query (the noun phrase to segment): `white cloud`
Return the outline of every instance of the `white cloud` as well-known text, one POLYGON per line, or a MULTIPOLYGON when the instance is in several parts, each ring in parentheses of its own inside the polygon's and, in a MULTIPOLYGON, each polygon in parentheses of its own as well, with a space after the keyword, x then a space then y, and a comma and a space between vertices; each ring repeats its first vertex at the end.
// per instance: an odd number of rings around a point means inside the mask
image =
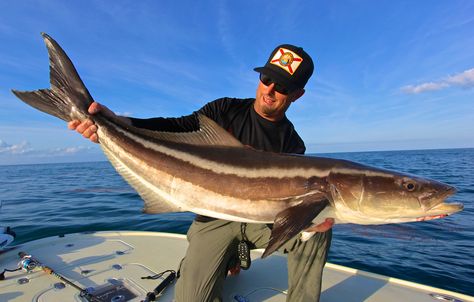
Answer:
POLYGON ((91 147, 77 146, 79 147, 72 147, 58 148, 49 150, 45 150, 47 151, 43 153, 48 156, 54 155, 55 156, 73 155, 78 154, 82 152, 91 150, 93 148, 91 147))
POLYGON ((28 142, 24 141, 18 144, 11 145, 1 140, 0 141, 0 154, 16 154, 14 155, 25 154, 30 152, 33 150, 30 146, 28 142))
POLYGON ((465 71, 445 78, 438 81, 432 82, 428 82, 416 85, 408 85, 401 88, 402 92, 410 94, 416 94, 428 91, 433 91, 451 87, 453 86, 470 87, 474 87, 474 67, 465 71))
POLYGON ((91 151, 94 148, 81 146, 73 147, 56 148, 50 149, 36 149, 31 147, 30 143, 26 141, 16 144, 10 144, 0 139, 0 155, 14 155, 18 156, 25 155, 37 157, 65 156, 69 156, 91 151))
POLYGON ((449 76, 446 80, 446 82, 453 85, 468 86, 474 86, 474 67, 470 69, 465 71, 459 74, 453 76, 449 76))

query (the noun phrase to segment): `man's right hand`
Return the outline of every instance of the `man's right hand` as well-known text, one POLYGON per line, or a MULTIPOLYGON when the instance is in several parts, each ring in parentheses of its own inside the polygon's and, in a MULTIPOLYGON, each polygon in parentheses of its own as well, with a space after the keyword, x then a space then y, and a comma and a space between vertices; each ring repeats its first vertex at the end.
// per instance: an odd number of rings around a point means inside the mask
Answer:
MULTIPOLYGON (((79 133, 84 137, 90 140, 95 143, 99 143, 99 138, 97 132, 98 128, 91 119, 84 120, 73 120, 68 123, 68 129, 75 130, 79 133)), ((94 115, 101 111, 105 115, 112 116, 116 115, 109 109, 107 107, 96 102, 93 102, 88 109, 89 114, 94 115)))

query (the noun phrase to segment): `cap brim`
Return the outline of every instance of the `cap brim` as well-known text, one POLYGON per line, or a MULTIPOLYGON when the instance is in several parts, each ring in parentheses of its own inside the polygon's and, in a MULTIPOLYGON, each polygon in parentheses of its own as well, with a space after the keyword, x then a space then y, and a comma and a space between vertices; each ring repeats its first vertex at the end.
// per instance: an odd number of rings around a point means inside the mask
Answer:
POLYGON ((271 69, 266 67, 256 67, 258 68, 254 68, 254 71, 265 74, 273 79, 275 79, 278 83, 282 85, 290 91, 292 91, 300 88, 298 87, 292 83, 285 77, 271 69))

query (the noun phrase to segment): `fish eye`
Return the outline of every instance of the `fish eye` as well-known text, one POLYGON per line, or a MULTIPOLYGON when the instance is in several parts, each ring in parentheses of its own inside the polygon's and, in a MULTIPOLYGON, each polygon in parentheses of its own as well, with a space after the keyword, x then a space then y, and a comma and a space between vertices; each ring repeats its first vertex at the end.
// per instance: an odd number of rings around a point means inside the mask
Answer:
POLYGON ((407 181, 403 183, 403 186, 407 191, 411 192, 415 191, 417 187, 415 183, 411 181, 407 181))

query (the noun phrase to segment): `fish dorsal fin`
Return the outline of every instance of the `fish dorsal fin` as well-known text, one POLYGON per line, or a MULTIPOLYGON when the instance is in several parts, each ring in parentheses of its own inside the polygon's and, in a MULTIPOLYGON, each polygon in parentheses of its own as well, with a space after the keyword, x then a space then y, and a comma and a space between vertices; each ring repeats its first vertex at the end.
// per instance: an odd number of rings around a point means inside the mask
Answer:
POLYGON ((155 138, 159 140, 196 145, 230 146, 233 147, 244 147, 244 145, 228 132, 211 119, 204 115, 198 113, 198 117, 200 128, 198 131, 188 132, 167 132, 155 131, 144 129, 140 129, 136 128, 137 132, 141 132, 144 136, 155 138))

